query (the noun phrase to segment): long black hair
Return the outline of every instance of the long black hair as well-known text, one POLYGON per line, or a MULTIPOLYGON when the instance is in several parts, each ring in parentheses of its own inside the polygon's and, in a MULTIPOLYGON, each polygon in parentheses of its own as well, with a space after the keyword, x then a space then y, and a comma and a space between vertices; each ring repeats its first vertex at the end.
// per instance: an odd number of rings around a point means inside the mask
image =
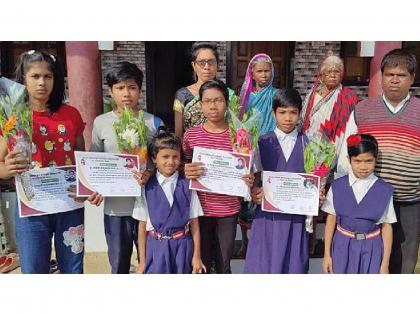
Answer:
POLYGON ((32 63, 37 62, 47 62, 49 69, 53 74, 54 80, 53 88, 51 93, 47 104, 48 108, 51 113, 58 111, 58 110, 62 104, 64 97, 65 84, 64 83, 64 75, 62 65, 54 55, 45 53, 41 51, 30 50, 32 51, 25 52, 21 54, 20 59, 15 72, 15 80, 20 83, 24 85, 24 78, 32 63))

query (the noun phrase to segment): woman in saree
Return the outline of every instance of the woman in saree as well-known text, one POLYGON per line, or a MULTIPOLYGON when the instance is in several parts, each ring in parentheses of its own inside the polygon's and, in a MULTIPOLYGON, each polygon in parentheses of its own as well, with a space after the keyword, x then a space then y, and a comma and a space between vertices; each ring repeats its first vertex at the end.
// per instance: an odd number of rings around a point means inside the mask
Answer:
POLYGON ((239 98, 239 102, 241 106, 241 116, 246 112, 253 108, 254 108, 262 114, 259 125, 259 136, 263 135, 275 129, 276 123, 272 111, 272 99, 277 89, 273 87, 274 75, 274 67, 270 56, 260 53, 253 57, 249 63, 246 73, 244 82, 242 86, 239 98))
MULTIPOLYGON (((276 123, 272 111, 272 99, 277 89, 273 87, 274 75, 274 66, 271 59, 267 54, 259 53, 253 57, 250 61, 245 75, 245 79, 240 92, 239 102, 241 106, 240 111, 240 118, 246 112, 254 108, 257 111, 261 113, 261 117, 259 121, 259 136, 263 135, 275 129, 276 123)), ((255 204, 252 202, 244 202, 242 203, 238 221, 241 227, 242 235, 242 241, 241 246, 235 254, 238 257, 245 257, 248 241, 247 234, 247 230, 251 228, 251 224, 255 213, 255 204)))
MULTIPOLYGON (((201 85, 208 80, 215 79, 218 68, 219 60, 219 56, 216 44, 209 42, 197 42, 192 45, 191 60, 191 64, 196 78, 196 82, 186 87, 182 87, 176 92, 173 107, 175 114, 175 134, 182 139, 184 131, 192 127, 204 123, 205 118, 201 110, 201 105, 198 94, 201 85)), ((234 95, 233 90, 229 89, 228 88, 230 101, 234 95)))
MULTIPOLYGON (((330 55, 323 60, 320 64, 317 77, 312 88, 305 98, 301 114, 302 127, 302 131, 310 138, 317 133, 321 133, 323 138, 327 139, 335 145, 336 151, 336 155, 340 152, 342 145, 346 145, 344 137, 344 132, 351 113, 358 101, 356 92, 341 84, 344 74, 344 65, 342 60, 338 56, 330 55)), ((343 170, 336 169, 337 177, 344 175, 343 170)))
MULTIPOLYGON (((345 133, 347 123, 354 108, 358 101, 356 92, 341 84, 344 76, 344 62, 338 57, 331 54, 321 61, 318 71, 317 77, 312 88, 305 98, 302 108, 301 117, 302 126, 301 131, 311 139, 315 134, 320 133, 324 139, 328 139, 335 147, 335 159, 331 168, 336 174, 331 173, 327 180, 327 185, 324 190, 326 194, 330 184, 333 179, 346 175, 346 171, 340 168, 337 164, 338 155, 344 144, 344 149, 346 148, 345 133)), ((323 220, 319 217, 314 217, 312 222, 306 222, 313 227, 308 228, 314 231, 310 239, 310 252, 314 253, 316 244, 315 233, 317 221, 323 220)))

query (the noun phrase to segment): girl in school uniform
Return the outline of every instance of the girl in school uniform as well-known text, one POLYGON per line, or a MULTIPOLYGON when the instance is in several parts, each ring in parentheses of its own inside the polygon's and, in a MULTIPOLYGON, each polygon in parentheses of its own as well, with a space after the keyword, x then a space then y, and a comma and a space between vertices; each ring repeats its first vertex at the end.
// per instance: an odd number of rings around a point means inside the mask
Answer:
MULTIPOLYGON (((245 273, 306 273, 308 269, 309 259, 308 233, 305 228, 305 215, 300 215, 266 212, 258 205, 252 226, 248 248, 245 261, 245 273)), ((294 89, 278 90, 273 97, 272 108, 276 123, 276 129, 260 137, 258 145, 259 153, 256 157, 256 171, 293 172, 304 173, 304 164, 303 153, 308 140, 306 136, 296 130, 296 125, 301 111, 302 101, 298 92, 294 89)), ((255 187, 252 192, 254 202, 260 205, 263 194, 262 189, 255 187)))
POLYGON ((156 174, 151 177, 142 191, 141 197, 137 197, 133 213, 133 217, 139 221, 138 232, 138 243, 140 255, 140 262, 137 268, 137 273, 152 273, 156 274, 171 273, 201 273, 206 271, 201 259, 200 250, 200 232, 198 219, 203 213, 201 205, 196 192, 189 190, 189 181, 178 173, 181 160, 181 143, 178 137, 164 130, 153 139, 149 149, 151 159, 155 163, 157 170, 156 174))
POLYGON ((353 274, 366 273, 389 273, 388 267, 392 243, 392 223, 396 222, 396 218, 393 203, 393 187, 373 174, 378 154, 378 145, 376 140, 373 136, 366 134, 351 135, 347 140, 348 156, 352 170, 349 174, 334 181, 328 194, 322 210, 328 213, 325 231, 325 247, 323 263, 323 273, 349 273, 353 274))

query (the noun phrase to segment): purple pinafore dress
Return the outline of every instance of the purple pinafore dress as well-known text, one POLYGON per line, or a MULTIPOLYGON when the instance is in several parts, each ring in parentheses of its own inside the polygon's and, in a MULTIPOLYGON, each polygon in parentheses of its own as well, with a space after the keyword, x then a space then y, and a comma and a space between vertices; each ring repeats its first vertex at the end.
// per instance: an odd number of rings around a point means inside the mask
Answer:
MULTIPOLYGON (((309 262, 309 236, 305 228, 305 216, 277 213, 273 213, 262 211, 258 205, 252 225, 250 238, 244 268, 245 273, 292 273, 299 274, 308 272, 309 262)), ((259 147, 262 165, 264 171, 271 171, 292 172, 305 173, 304 168, 303 151, 308 141, 306 136, 299 133, 293 150, 287 163, 277 137, 273 131, 259 138, 259 147)))
MULTIPOLYGON (((379 178, 369 190, 358 205, 356 198, 350 185, 348 176, 344 176, 334 181, 331 188, 333 191, 333 201, 337 219, 337 224, 349 231, 357 233, 370 233, 380 228, 380 225, 376 224, 381 218, 386 210, 391 197, 393 193, 393 187, 389 184, 379 178)), ((336 230, 333 238, 332 247, 333 272, 339 274, 364 274, 371 273, 375 274, 379 273, 383 255, 383 242, 381 234, 373 238, 362 240, 358 240, 344 235, 336 230)))
MULTIPOLYGON (((156 177, 152 176, 146 185, 145 190, 145 195, 148 207, 149 216, 152 224, 156 231, 165 235, 170 235, 175 232, 183 230, 188 223, 190 214, 191 192, 188 187, 189 181, 183 177, 179 176, 174 193, 174 200, 171 208, 169 203, 156 177)), ((192 268, 191 264, 192 260, 193 246, 190 232, 179 239, 163 239, 159 240, 149 235, 147 236, 146 249, 146 262, 145 273, 161 274, 168 273, 192 273, 192 268)))

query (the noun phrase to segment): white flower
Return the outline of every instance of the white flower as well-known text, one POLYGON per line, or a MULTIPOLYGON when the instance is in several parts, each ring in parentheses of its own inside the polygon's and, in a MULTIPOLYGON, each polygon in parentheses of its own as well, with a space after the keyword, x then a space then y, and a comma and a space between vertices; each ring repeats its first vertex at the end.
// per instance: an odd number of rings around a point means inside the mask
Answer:
POLYGON ((127 142, 131 147, 137 146, 139 141, 139 138, 137 132, 133 129, 128 128, 121 134, 121 138, 127 142))

